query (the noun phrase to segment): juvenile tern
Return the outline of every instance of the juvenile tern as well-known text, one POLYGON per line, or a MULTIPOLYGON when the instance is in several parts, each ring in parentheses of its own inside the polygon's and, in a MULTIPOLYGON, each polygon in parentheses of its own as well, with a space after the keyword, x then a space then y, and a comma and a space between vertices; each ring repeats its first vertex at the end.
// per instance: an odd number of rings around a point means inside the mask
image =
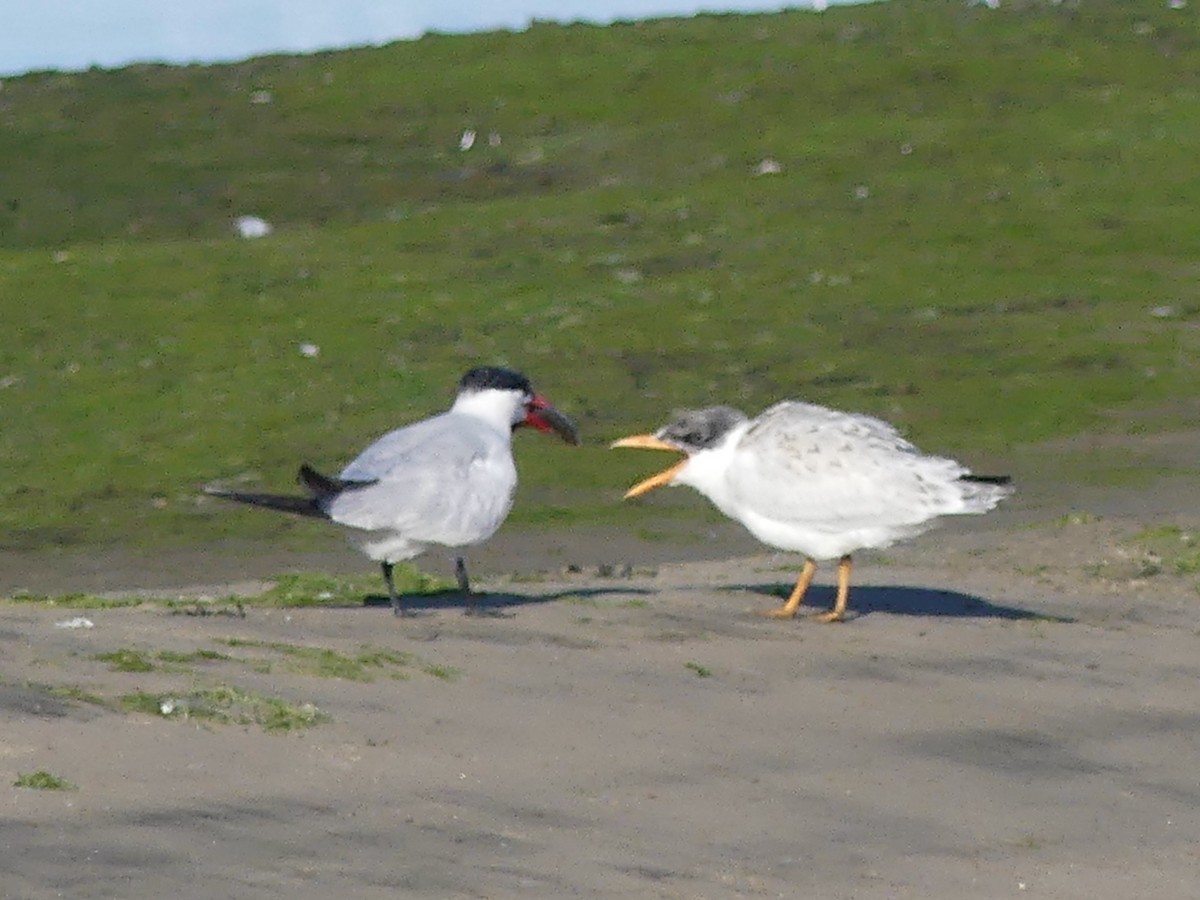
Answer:
MULTIPOLYGON (((325 477, 306 464, 299 468, 298 481, 308 492, 308 496, 288 496, 207 488, 206 493, 243 503, 330 520, 346 528, 350 538, 369 558, 380 562, 394 614, 404 614, 393 580, 393 564, 415 557, 434 545, 455 548, 477 545, 490 538, 509 514, 518 481, 511 446, 512 430, 525 425, 557 434, 569 444, 579 444, 577 426, 534 389, 520 372, 498 367, 477 367, 467 372, 459 382, 457 397, 448 411, 387 433, 368 446, 334 478, 325 477)), ((470 587, 463 556, 456 557, 457 584, 471 604, 470 587)))
POLYGON ((1008 476, 976 476, 954 460, 924 455, 887 423, 869 416, 842 412, 807 403, 784 400, 752 420, 739 410, 723 406, 685 412, 655 433, 630 436, 614 442, 612 446, 683 452, 685 459, 630 488, 624 496, 631 499, 662 485, 688 484, 709 498, 724 514, 742 523, 757 539, 776 548, 803 553, 806 560, 786 604, 768 614, 780 618, 793 618, 804 597, 820 560, 839 559, 837 594, 832 611, 813 617, 824 622, 841 621, 847 609, 852 553, 860 549, 882 548, 930 529, 938 516, 985 513, 1011 493, 1008 476))

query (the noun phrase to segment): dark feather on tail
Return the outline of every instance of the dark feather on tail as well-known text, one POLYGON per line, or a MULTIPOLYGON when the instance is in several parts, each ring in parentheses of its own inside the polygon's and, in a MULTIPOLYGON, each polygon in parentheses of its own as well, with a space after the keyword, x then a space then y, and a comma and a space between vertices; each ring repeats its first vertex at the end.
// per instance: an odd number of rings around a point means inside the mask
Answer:
POLYGON ((323 476, 305 463, 300 467, 297 477, 298 482, 311 492, 312 496, 304 497, 234 491, 210 487, 205 487, 205 493, 234 501, 304 516, 323 518, 328 517, 325 508, 326 502, 344 491, 359 489, 372 485, 376 481, 351 481, 323 476))
POLYGON ((319 504, 318 497, 309 497, 289 496, 232 491, 214 488, 205 488, 205 493, 238 502, 304 516, 324 518, 326 514, 319 504))
POLYGON ((297 475, 297 481, 319 498, 328 498, 348 490, 360 489, 377 483, 377 480, 363 481, 348 480, 328 477, 321 474, 307 464, 302 464, 297 475))
POLYGON ((1011 476, 1000 476, 978 475, 969 474, 960 476, 960 480, 969 482, 998 485, 1006 485, 1011 483, 1011 476))

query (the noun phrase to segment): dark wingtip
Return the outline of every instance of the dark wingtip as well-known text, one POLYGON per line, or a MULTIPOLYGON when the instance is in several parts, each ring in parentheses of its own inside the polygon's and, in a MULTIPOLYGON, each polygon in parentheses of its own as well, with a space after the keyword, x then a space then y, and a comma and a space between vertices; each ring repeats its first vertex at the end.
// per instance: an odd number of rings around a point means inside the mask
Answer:
POLYGON ((1000 476, 980 475, 975 475, 970 474, 961 476, 960 480, 970 482, 997 485, 1006 485, 1010 484, 1012 480, 1011 476, 1004 475, 1000 476))
POLYGON ((297 482, 316 496, 326 496, 335 495, 342 490, 342 486, 336 481, 323 475, 306 463, 301 465, 297 474, 297 482))
POLYGON ((314 497, 302 497, 235 491, 206 486, 203 489, 206 494, 241 503, 309 517, 325 517, 325 513, 318 504, 318 499, 314 497))
POLYGON ((321 474, 308 464, 301 464, 297 474, 297 480, 299 484, 307 489, 318 497, 327 497, 339 494, 344 491, 363 488, 376 484, 378 480, 369 480, 361 481, 327 477, 321 474))

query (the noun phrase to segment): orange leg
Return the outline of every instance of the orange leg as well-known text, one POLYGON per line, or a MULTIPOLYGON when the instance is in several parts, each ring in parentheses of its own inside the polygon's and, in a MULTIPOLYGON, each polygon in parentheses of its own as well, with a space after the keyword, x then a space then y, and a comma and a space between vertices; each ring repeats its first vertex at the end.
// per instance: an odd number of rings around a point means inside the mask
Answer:
POLYGON ((814 620, 824 622, 835 622, 843 620, 848 603, 850 575, 851 571, 851 555, 845 555, 839 560, 837 593, 834 607, 832 611, 814 616, 814 620))
POLYGON ((807 559, 792 592, 785 604, 781 607, 767 612, 768 616, 776 618, 793 618, 798 608, 803 601, 805 594, 811 583, 817 568, 816 563, 811 559, 807 559))

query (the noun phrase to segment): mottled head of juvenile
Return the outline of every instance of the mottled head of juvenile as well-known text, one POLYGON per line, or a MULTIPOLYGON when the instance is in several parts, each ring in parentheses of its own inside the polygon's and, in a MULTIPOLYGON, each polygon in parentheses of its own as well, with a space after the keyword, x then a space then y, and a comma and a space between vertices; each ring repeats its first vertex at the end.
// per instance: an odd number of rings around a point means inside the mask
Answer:
POLYGON ((654 437, 674 449, 688 454, 715 447, 739 425, 747 421, 747 416, 739 410, 728 406, 715 406, 701 409, 680 412, 675 419, 655 432, 654 437))
POLYGON ((457 398, 454 407, 458 411, 472 413, 489 420, 506 415, 512 429, 527 425, 543 432, 558 434, 565 442, 575 445, 580 443, 579 432, 574 422, 554 407, 547 398, 535 392, 528 378, 518 371, 498 366, 480 366, 467 371, 459 381, 457 398))
POLYGON ((715 406, 702 409, 682 411, 669 423, 652 434, 642 434, 626 437, 612 443, 611 448, 619 447, 673 451, 685 454, 685 458, 667 469, 631 487, 624 495, 626 499, 639 496, 655 488, 672 483, 689 461, 692 455, 717 448, 740 426, 748 421, 747 416, 739 410, 726 406, 715 406))

